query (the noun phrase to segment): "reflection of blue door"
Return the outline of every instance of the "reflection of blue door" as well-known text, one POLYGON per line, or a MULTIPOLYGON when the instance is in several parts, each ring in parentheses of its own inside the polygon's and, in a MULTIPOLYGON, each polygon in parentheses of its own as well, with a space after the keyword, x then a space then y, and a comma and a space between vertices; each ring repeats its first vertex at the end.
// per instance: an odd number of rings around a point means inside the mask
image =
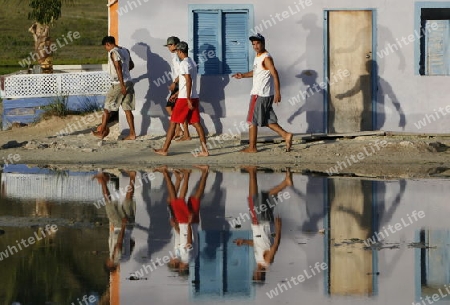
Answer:
POLYGON ((252 270, 254 265, 253 250, 247 246, 238 247, 232 241, 238 238, 247 239, 251 239, 251 231, 199 231, 199 254, 195 262, 190 265, 190 279, 193 284, 191 291, 191 298, 243 297, 246 298, 253 296, 252 282, 251 280, 252 270))

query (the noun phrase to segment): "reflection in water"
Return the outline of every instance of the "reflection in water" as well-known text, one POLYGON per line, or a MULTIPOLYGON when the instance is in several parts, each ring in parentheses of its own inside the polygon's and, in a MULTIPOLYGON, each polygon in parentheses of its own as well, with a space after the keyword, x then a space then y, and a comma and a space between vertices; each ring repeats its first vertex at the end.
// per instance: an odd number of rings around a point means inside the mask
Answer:
POLYGON ((373 181, 366 179, 304 176, 288 169, 282 172, 254 167, 220 171, 204 166, 189 168, 161 168, 145 171, 66 172, 63 176, 56 171, 9 168, 1 174, 0 223, 0 266, 3 276, 0 288, 0 304, 75 304, 91 296, 95 297, 93 304, 149 304, 187 304, 201 301, 236 304, 294 304, 299 299, 316 304, 338 304, 351 302, 381 304, 418 303, 446 293, 450 282, 447 218, 448 180, 373 181), (394 225, 415 210, 424 212, 425 218, 410 223, 376 243, 367 245, 363 242, 390 225, 394 225), (7 249, 52 223, 58 225, 58 232, 12 254, 7 249), (320 272, 310 272, 319 264, 329 267, 320 272), (297 276, 305 275, 305 269, 308 275, 300 283, 297 276), (401 293, 397 292, 398 282, 402 282, 401 293), (104 205, 95 205, 104 198, 104 205))
POLYGON ((120 300, 120 264, 129 260, 135 245, 135 241, 131 236, 132 231, 134 226, 136 209, 136 204, 133 198, 135 186, 136 171, 131 171, 124 173, 129 176, 129 181, 125 191, 126 191, 124 200, 113 200, 107 184, 113 177, 109 174, 101 172, 94 176, 101 186, 102 191, 105 201, 105 208, 109 223, 109 256, 105 262, 105 269, 109 272, 110 282, 110 287, 101 298, 101 302, 112 301, 120 300))

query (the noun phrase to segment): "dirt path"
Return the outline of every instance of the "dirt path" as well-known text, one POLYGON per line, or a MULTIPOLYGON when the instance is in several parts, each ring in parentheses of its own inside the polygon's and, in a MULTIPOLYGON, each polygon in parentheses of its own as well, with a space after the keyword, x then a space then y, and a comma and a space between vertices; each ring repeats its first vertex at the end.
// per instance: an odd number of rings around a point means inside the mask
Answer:
POLYGON ((450 177, 450 137, 424 136, 364 136, 351 139, 321 140, 303 143, 301 135, 294 136, 293 150, 287 154, 284 150, 284 143, 259 143, 257 154, 246 154, 237 152, 246 145, 240 144, 240 139, 229 139, 222 141, 220 137, 208 137, 211 156, 207 158, 195 157, 192 153, 199 145, 198 138, 185 142, 177 142, 172 144, 169 156, 163 157, 152 153, 152 147, 160 147, 165 137, 148 135, 141 137, 134 141, 126 141, 118 140, 118 125, 112 127, 110 135, 103 141, 91 135, 90 130, 99 122, 99 118, 91 123, 81 123, 80 115, 63 118, 52 118, 31 126, 14 128, 10 130, 0 132, 0 157, 3 163, 10 163, 15 154, 16 160, 12 163, 31 164, 42 166, 55 166, 67 168, 82 168, 117 167, 139 169, 148 169, 164 164, 171 166, 190 166, 196 164, 208 164, 213 168, 232 169, 249 164, 276 169, 290 167, 295 171, 323 175, 328 174, 385 178, 438 177, 450 177), (68 126, 82 127, 66 136, 56 136, 68 126))

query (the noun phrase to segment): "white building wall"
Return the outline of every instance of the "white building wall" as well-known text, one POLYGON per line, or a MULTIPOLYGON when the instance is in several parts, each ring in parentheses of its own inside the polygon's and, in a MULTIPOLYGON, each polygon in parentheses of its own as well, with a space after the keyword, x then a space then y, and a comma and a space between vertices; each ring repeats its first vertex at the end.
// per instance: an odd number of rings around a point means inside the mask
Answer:
MULTIPOLYGON (((261 32, 266 38, 266 47, 273 56, 281 79, 282 103, 274 108, 283 127, 298 133, 324 131, 324 119, 323 91, 316 93, 304 103, 292 105, 287 101, 307 88, 298 75, 305 70, 313 70, 318 75, 317 82, 324 81, 324 10, 373 9, 375 12, 377 51, 409 35, 414 34, 414 0, 389 1, 367 0, 363 1, 341 0, 337 1, 325 0, 296 1, 286 0, 275 1, 235 0, 235 4, 254 4, 254 26, 267 24, 261 32), (303 112, 288 123, 288 118, 301 106, 305 106, 303 112), (282 20, 275 19, 275 15, 288 11, 282 20), (277 22, 268 27, 268 21, 273 17, 277 22)), ((175 35, 184 40, 189 38, 188 19, 188 5, 194 3, 183 0, 170 0, 162 2, 138 0, 119 0, 119 6, 123 9, 128 7, 128 13, 123 12, 119 18, 119 44, 130 48, 136 65, 131 75, 137 80, 136 86, 137 94, 136 127, 142 133, 163 134, 167 124, 167 117, 164 109, 167 92, 164 88, 149 84, 169 71, 170 54, 164 46, 167 36, 175 35)), ((448 105, 448 76, 417 76, 414 69, 415 58, 413 42, 377 60, 379 68, 377 116, 377 129, 396 131, 446 133, 450 124, 442 114, 436 122, 432 121, 419 130, 414 123, 437 110, 448 105), (406 116, 406 124, 402 124, 399 113, 393 102, 398 102, 406 116)), ((214 110, 205 103, 202 117, 209 133, 225 133, 236 124, 245 119, 251 86, 251 79, 239 80, 230 78, 224 89, 224 99, 220 100, 214 96, 206 98, 220 105, 214 110)), ((223 4, 218 0, 198 0, 194 4, 223 4)), ((122 115, 121 127, 126 129, 126 121, 122 115)), ((216 77, 218 85, 224 81, 216 77)))

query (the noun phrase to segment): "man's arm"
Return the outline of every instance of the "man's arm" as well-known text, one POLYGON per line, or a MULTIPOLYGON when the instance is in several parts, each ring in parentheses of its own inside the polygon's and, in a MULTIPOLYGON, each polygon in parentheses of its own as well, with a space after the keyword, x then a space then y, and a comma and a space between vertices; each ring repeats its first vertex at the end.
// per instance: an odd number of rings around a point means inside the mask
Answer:
POLYGON ((238 246, 245 245, 252 246, 254 245, 253 240, 247 239, 237 239, 233 241, 238 246))
POLYGON ((278 73, 275 67, 272 57, 266 57, 264 60, 264 67, 269 70, 274 80, 275 94, 274 99, 274 103, 278 103, 281 102, 280 84, 279 77, 278 73))
POLYGON ((266 260, 267 261, 271 263, 273 262, 274 258, 279 246, 281 238, 281 231, 282 223, 281 218, 278 218, 278 216, 275 220, 275 233, 274 242, 270 249, 268 250, 268 254, 266 260))
POLYGON ((124 95, 126 95, 126 88, 125 84, 123 80, 122 67, 120 60, 117 60, 115 53, 111 53, 111 58, 114 64, 115 69, 118 76, 118 79, 120 83, 121 87, 121 93, 124 95))
POLYGON ((237 79, 245 78, 249 78, 253 77, 253 70, 251 71, 249 71, 245 73, 239 73, 241 72, 232 75, 232 77, 233 77, 237 79))
POLYGON ((190 74, 183 74, 186 80, 186 90, 187 94, 188 108, 192 110, 193 108, 191 100, 191 95, 192 83, 192 79, 190 74))
POLYGON ((169 91, 174 91, 175 88, 177 83, 178 83, 179 79, 179 76, 177 76, 173 81, 169 87, 169 91))

